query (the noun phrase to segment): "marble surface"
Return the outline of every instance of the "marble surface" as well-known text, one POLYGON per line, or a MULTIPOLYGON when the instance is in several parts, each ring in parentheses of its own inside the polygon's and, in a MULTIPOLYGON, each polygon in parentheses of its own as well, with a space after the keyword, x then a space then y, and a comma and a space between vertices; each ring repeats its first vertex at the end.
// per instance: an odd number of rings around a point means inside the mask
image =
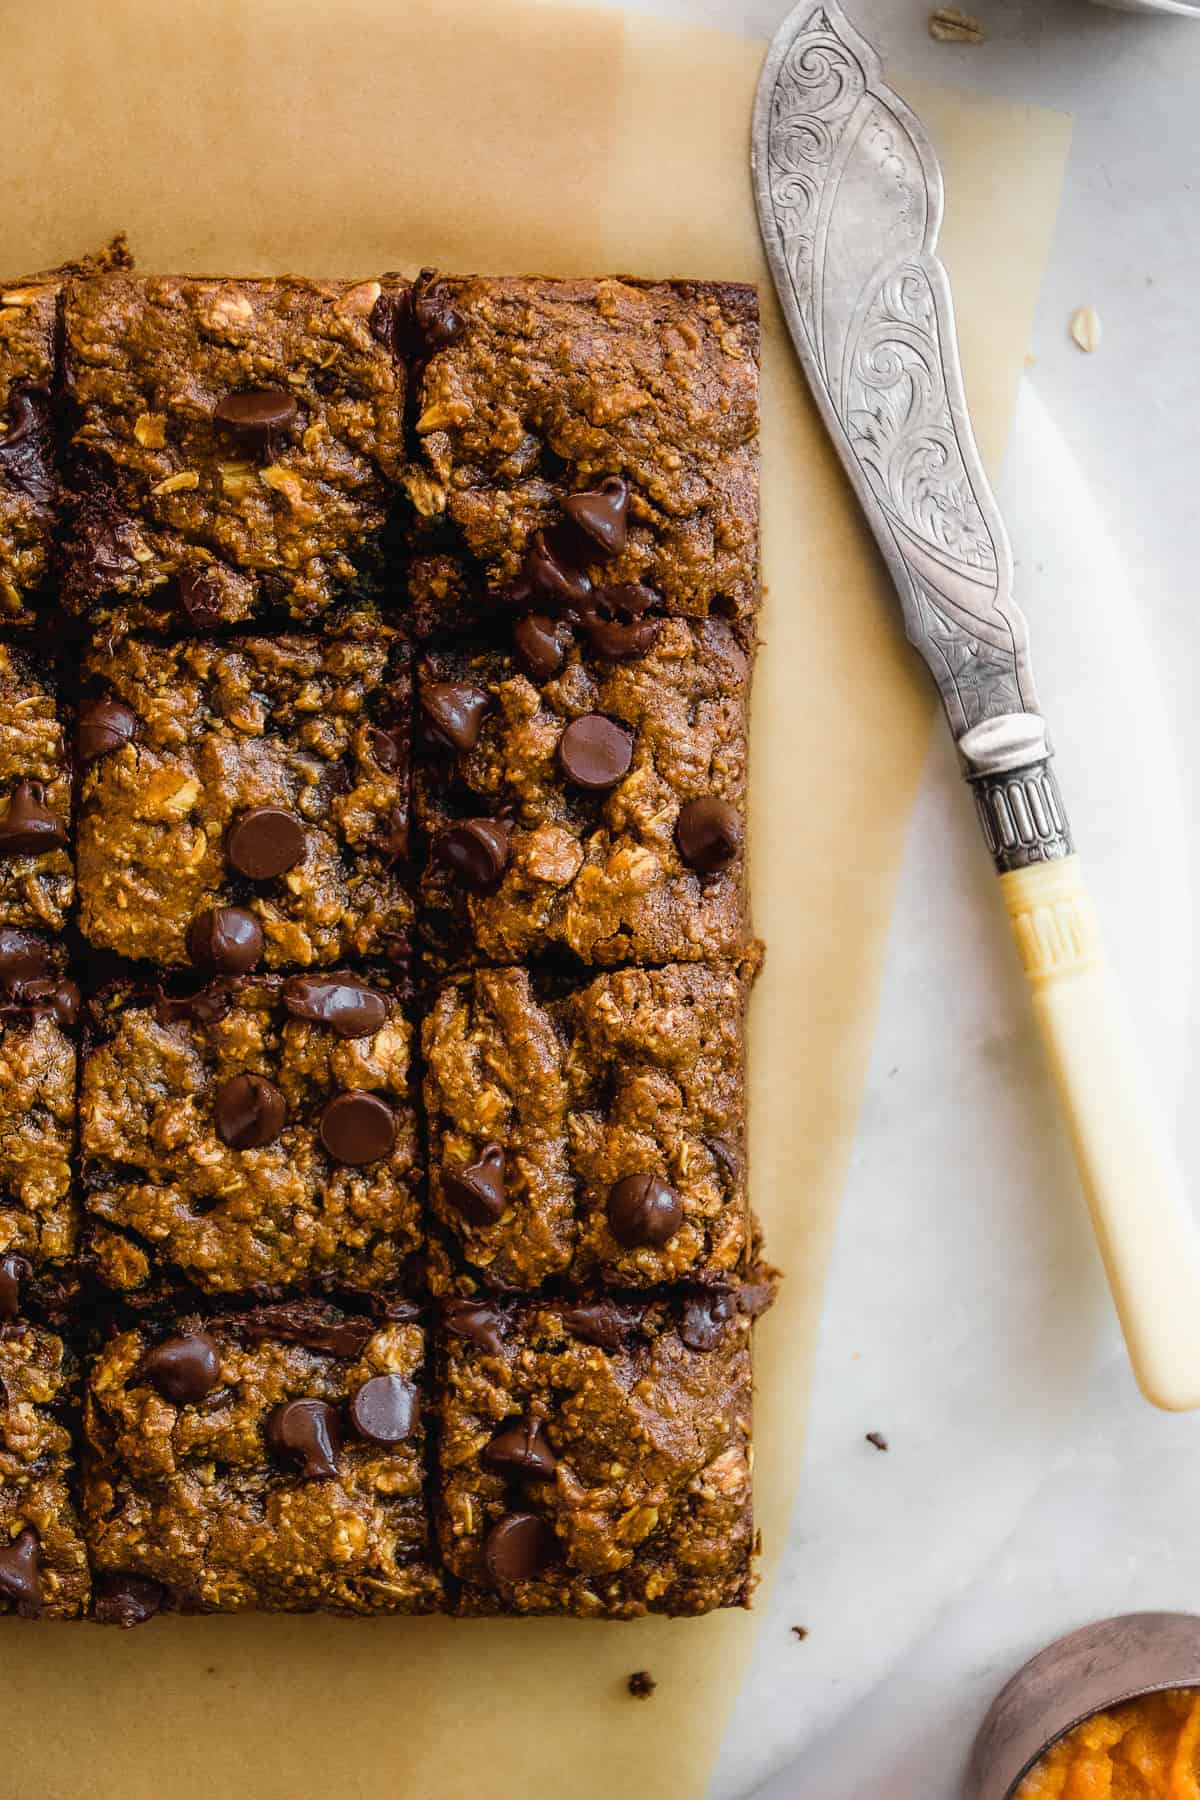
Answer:
MULTIPOLYGON (((761 1615, 756 1660, 737 1704, 710 1799, 957 1800, 967 1747, 983 1709, 1011 1670, 1042 1643, 1092 1616, 1144 1607, 1200 1609, 1200 1423, 1155 1414, 1139 1400, 1126 1366, 984 857, 947 742, 934 743, 908 850, 861 1123, 829 1283, 804 1484, 779 1580, 761 1615), (869 1429, 887 1435, 886 1457, 863 1441, 869 1429)), ((1077 120, 1069 175, 1001 497, 1018 553, 1020 595, 1032 622, 1039 681, 1054 728, 1064 783, 1114 956, 1165 1095, 1173 1102, 1185 1167, 1200 1179, 1200 1116, 1191 976, 1196 930, 1189 872, 1200 781, 1193 545, 1197 519, 1195 297, 1200 251, 1195 172, 1200 163, 1200 23, 1103 11, 1080 0, 970 0, 989 37, 978 49, 932 43, 925 28, 931 0, 852 0, 852 13, 879 45, 901 92, 906 73, 1060 108, 1077 120), (1105 334, 1090 359, 1069 342, 1067 319, 1083 303, 1097 307, 1105 334)), ((786 7, 775 0, 643 0, 647 10, 769 37, 786 7)))

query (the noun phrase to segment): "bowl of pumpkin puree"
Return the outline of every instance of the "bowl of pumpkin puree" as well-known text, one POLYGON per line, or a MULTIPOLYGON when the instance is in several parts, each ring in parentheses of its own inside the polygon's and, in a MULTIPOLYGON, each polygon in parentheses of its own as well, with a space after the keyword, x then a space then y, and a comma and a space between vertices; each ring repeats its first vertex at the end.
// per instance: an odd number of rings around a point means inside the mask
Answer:
POLYGON ((1020 1668, 994 1701, 975 1740, 963 1800, 1200 1800, 1200 1616, 1177 1613, 1140 1613, 1096 1622, 1057 1640, 1020 1668))

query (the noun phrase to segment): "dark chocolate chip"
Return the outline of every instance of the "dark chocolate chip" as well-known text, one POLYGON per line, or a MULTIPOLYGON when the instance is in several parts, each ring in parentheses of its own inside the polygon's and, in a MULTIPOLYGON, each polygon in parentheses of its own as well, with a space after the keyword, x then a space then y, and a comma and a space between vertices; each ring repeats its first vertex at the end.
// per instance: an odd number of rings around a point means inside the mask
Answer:
POLYGON ((603 557, 615 557, 624 550, 627 538, 628 487, 620 477, 610 475, 602 481, 598 489, 582 491, 568 496, 563 502, 563 511, 580 533, 588 540, 593 554, 597 548, 603 557))
POLYGON ((221 622, 221 603, 219 589, 211 574, 201 569, 183 569, 175 576, 174 591, 180 608, 191 625, 198 630, 210 629, 221 622))
POLYGON ((20 1315, 21 1285, 31 1279, 33 1272, 31 1263, 25 1256, 9 1250, 0 1259, 0 1320, 7 1322, 15 1321, 20 1315))
POLYGON ((13 1543, 0 1548, 0 1595, 12 1601, 25 1613, 35 1614, 41 1611, 43 1598, 40 1570, 40 1549, 38 1535, 31 1527, 25 1527, 13 1543))
POLYGON ((499 1585, 509 1585, 534 1579, 553 1561, 556 1541, 553 1532, 544 1520, 535 1514, 511 1512, 504 1515, 489 1532, 484 1547, 485 1562, 493 1581, 499 1585))
POLYGON ((243 813, 229 831, 226 848, 227 858, 232 867, 249 879, 261 881, 278 877, 301 861, 305 853, 305 833, 300 821, 290 810, 265 805, 243 813))
POLYGON ((286 981, 283 988, 284 1005, 291 1017, 328 1027, 340 1038, 349 1039, 367 1037, 379 1031, 387 1019, 387 1003, 384 995, 352 979, 293 976, 286 981))
POLYGON ((362 1090, 351 1090, 338 1095, 328 1103, 321 1116, 319 1130, 321 1140, 329 1155, 342 1164, 357 1167, 376 1162, 389 1155, 394 1147, 397 1134, 397 1121, 390 1107, 376 1095, 362 1090))
POLYGON ((409 298, 406 294, 381 292, 374 304, 369 319, 369 328, 373 337, 394 355, 401 354, 409 316, 409 298))
POLYGON ((298 409, 295 395, 284 389, 260 388, 227 394, 214 408, 213 419, 231 434, 243 448, 257 455, 274 455, 296 421, 298 409))
POLYGON ((44 402, 44 391, 21 388, 11 391, 8 404, 8 426, 0 441, 0 453, 7 454, 32 437, 37 430, 40 410, 34 393, 41 393, 44 402))
POLYGON ((422 683, 419 697, 425 732, 430 741, 445 748, 467 753, 477 744, 490 701, 488 693, 465 682, 422 683))
POLYGON ((220 1382, 220 1353, 216 1342, 207 1332, 198 1331, 168 1338, 147 1352, 142 1361, 141 1372, 164 1398, 176 1405, 194 1404, 205 1398, 220 1382))
POLYGON ((401 1443, 411 1435, 417 1422, 419 1405, 417 1390, 413 1384, 398 1374, 391 1373, 372 1376, 355 1393, 350 1403, 351 1418, 357 1431, 365 1438, 381 1444, 401 1443))
POLYGON ((767 1278, 743 1282, 737 1290, 737 1302, 739 1311, 748 1317, 757 1318, 768 1310, 776 1298, 776 1280, 767 1278))
POLYGON ((678 1194, 655 1174, 644 1171, 621 1178, 610 1190, 607 1205, 607 1217, 614 1236, 624 1247, 661 1247, 674 1235, 683 1218, 683 1207, 678 1194))
POLYGON ((242 907, 218 906, 203 911, 194 918, 187 932, 186 943, 189 958, 198 966, 223 972, 240 974, 254 970, 264 951, 264 934, 254 914, 242 907))
POLYGON ((391 732, 372 725, 367 731, 367 739, 371 754, 380 769, 387 773, 391 773, 399 769, 402 759, 402 747, 396 736, 391 732))
POLYGON ((43 976, 51 964, 46 945, 34 935, 21 930, 0 927, 0 985, 10 986, 43 976))
POLYGON ((562 668, 565 659, 567 634, 564 627, 545 614, 532 613, 517 621, 513 632, 515 651, 523 669, 536 681, 547 681, 562 668))
POLYGON ((80 761, 89 763, 133 741, 136 735, 138 722, 135 714, 121 702, 110 699, 101 699, 84 704, 80 710, 77 735, 77 747, 80 761))
POLYGON ((7 430, 0 440, 0 478, 23 493, 39 507, 48 507, 55 501, 57 490, 54 466, 53 437, 50 420, 50 396, 42 387, 14 387, 9 396, 7 430))
POLYGON ((359 1357, 373 1333, 374 1327, 370 1320, 356 1317, 330 1320, 324 1316, 317 1302, 299 1301, 264 1307, 241 1317, 238 1325, 252 1341, 276 1341, 297 1343, 315 1351, 343 1358, 359 1357))
POLYGON ((160 986, 154 994, 155 1015, 159 1024, 166 1026, 181 1020, 206 1025, 216 1023, 228 1013, 232 1002, 232 996, 228 988, 219 982, 214 982, 190 994, 178 995, 167 994, 160 986))
POLYGON ((447 1201, 471 1224, 482 1226, 493 1223, 503 1215, 507 1207, 505 1188, 505 1154, 501 1144, 492 1142, 485 1145, 478 1160, 472 1164, 445 1167, 442 1172, 442 1191, 447 1201))
POLYGON ((477 818, 463 821, 440 832, 434 842, 435 859, 458 877, 468 890, 480 893, 488 891, 498 883, 508 862, 511 826, 504 819, 477 818))
POLYGON ((7 814, 0 822, 0 857, 10 855, 35 854, 67 846, 68 838, 65 827, 46 807, 43 786, 40 782, 20 781, 12 788, 7 814))
POLYGON ((723 1339, 726 1329, 736 1313, 736 1303, 728 1290, 714 1289, 689 1297, 684 1303, 678 1334, 687 1347, 698 1352, 708 1352, 717 1348, 723 1339))
POLYGON ((509 596, 519 604, 531 600, 541 600, 558 609, 569 609, 580 606, 592 591, 590 579, 571 559, 568 546, 559 535, 540 531, 535 534, 527 551, 520 575, 509 596))
POLYGON ((502 1426, 482 1452, 482 1462, 490 1469, 505 1473, 514 1473, 536 1479, 548 1479, 557 1468, 557 1460, 547 1438, 543 1422, 533 1415, 527 1414, 502 1426))
POLYGON ((707 796, 687 803, 680 811, 675 826, 675 842, 682 860, 689 866, 703 874, 716 873, 729 867, 737 857, 744 835, 741 817, 729 803, 714 796, 707 796))
POLYGON ((383 831, 373 840, 373 845, 385 858, 389 866, 404 860, 408 856, 410 841, 408 819, 404 810, 398 807, 385 819, 383 831))
POLYGON ((593 713, 574 720, 563 733, 558 746, 559 760, 567 779, 588 791, 604 791, 616 785, 628 771, 632 763, 633 739, 630 733, 602 714, 593 713))
POLYGON ((303 1476, 309 1479, 328 1479, 337 1477, 337 1458, 341 1445, 341 1425, 337 1410, 330 1403, 315 1399, 296 1399, 276 1407, 267 1418, 266 1437, 270 1449, 280 1458, 299 1462, 303 1476))
POLYGON ((564 1306, 560 1315, 565 1328, 575 1337, 585 1342, 610 1351, 618 1351, 643 1315, 638 1308, 605 1299, 593 1302, 582 1302, 564 1306))
POLYGON ((415 328, 427 346, 437 349, 447 346, 459 337, 463 329, 463 319, 453 305, 450 291, 446 284, 434 278, 432 271, 421 271, 412 295, 412 312, 415 328))
POLYGON ((654 606, 661 603, 659 594, 643 584, 627 583, 598 587, 579 610, 579 622, 594 653, 607 660, 622 660, 647 654, 658 640, 662 627, 661 618, 646 616, 654 606))
POLYGON ((97 1622, 128 1629, 145 1622, 161 1610, 166 1594, 161 1584, 149 1578, 121 1572, 96 1572, 93 1616, 97 1622))
POLYGON ((223 1082, 214 1095, 213 1106, 215 1126, 218 1135, 227 1146, 237 1150, 261 1148, 275 1141, 283 1129, 287 1115, 286 1103, 280 1090, 269 1080, 254 1074, 242 1073, 223 1082))
POLYGON ((73 981, 45 978, 21 983, 15 991, 14 1010, 32 1017, 40 1015, 53 1017, 61 1027, 69 1027, 75 1023, 81 1001, 79 989, 73 981))
POLYGON ((452 1299, 442 1303, 442 1320, 446 1330, 475 1344, 494 1355, 501 1353, 508 1324, 507 1316, 497 1307, 487 1302, 465 1299, 452 1299))
POLYGON ((741 1156, 736 1146, 723 1137, 715 1137, 708 1140, 708 1146, 728 1185, 735 1185, 741 1173, 742 1161, 741 1156))

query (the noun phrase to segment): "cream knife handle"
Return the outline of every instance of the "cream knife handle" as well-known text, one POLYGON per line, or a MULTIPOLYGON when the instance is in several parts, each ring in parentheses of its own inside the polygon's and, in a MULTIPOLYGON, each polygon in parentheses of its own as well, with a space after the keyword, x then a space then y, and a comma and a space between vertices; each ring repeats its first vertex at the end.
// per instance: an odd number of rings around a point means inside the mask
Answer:
POLYGON ((1151 1403, 1171 1411, 1200 1408, 1200 1230, 1190 1207, 1151 1083, 1105 958, 1099 927, 1077 856, 1071 855, 1003 873, 1000 881, 1066 1120, 1110 1285, 1138 1384, 1151 1403))

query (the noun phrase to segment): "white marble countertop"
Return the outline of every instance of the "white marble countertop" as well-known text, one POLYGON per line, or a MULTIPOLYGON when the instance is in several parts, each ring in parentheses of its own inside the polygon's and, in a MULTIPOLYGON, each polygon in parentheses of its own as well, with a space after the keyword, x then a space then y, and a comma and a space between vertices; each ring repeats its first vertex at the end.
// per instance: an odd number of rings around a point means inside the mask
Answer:
MULTIPOLYGON (((1133 1390, 1039 1060, 1026 1002, 947 743, 937 741, 914 822, 861 1125, 828 1290, 804 1484, 781 1574, 761 1619, 756 1659, 736 1709, 711 1800, 761 1794, 784 1800, 958 1800, 966 1750, 983 1708, 1010 1671, 1043 1642, 1090 1617, 1145 1607, 1200 1609, 1200 1422, 1154 1414, 1133 1390), (886 1458, 863 1442, 873 1428, 891 1442, 886 1458)), ((1080 0, 969 0, 989 35, 978 49, 933 43, 925 27, 932 0, 847 0, 903 92, 905 74, 1059 108, 1077 121, 1065 195, 1001 497, 1017 549, 1020 596, 1032 621, 1038 670, 1069 799, 1111 944, 1165 1093, 1174 1101, 1186 1168, 1200 1178, 1197 1041, 1190 994, 1196 930, 1188 865, 1200 800, 1194 552, 1198 510, 1196 296, 1200 265, 1200 22, 1106 13, 1080 0), (1067 320, 1084 303, 1099 311, 1104 343, 1090 358, 1069 342, 1067 320), (1131 650, 1115 641, 1124 602, 1138 623, 1131 650)), ((787 0, 639 0, 644 10, 769 37, 787 0)))

